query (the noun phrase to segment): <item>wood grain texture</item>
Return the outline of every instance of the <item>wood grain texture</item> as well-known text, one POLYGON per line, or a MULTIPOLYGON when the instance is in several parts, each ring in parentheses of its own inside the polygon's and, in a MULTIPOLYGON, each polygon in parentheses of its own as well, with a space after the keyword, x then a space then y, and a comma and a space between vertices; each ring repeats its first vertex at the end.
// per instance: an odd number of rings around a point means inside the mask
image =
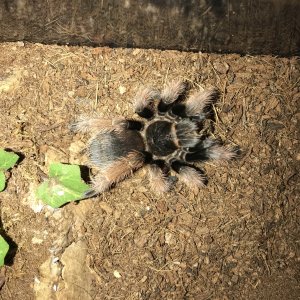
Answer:
POLYGON ((299 55, 300 51, 300 36, 299 32, 300 22, 298 15, 300 8, 300 1, 294 0, 178 0, 100 0, 75 0, 71 1, 63 0, 36 1, 32 0, 0 0, 0 42, 21 40, 44 43, 71 44, 98 46, 128 47, 170 49, 189 51, 252 54, 270 54, 286 56, 299 55))

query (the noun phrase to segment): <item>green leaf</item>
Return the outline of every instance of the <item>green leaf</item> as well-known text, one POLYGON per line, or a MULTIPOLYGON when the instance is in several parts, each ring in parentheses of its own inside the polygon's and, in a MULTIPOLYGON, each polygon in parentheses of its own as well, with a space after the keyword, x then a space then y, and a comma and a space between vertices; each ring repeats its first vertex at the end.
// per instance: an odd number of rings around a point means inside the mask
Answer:
POLYGON ((58 163, 52 163, 49 168, 49 179, 44 182, 38 187, 37 192, 37 197, 43 201, 46 204, 54 208, 57 208, 69 202, 73 201, 80 200, 85 192, 89 190, 89 185, 88 185, 82 181, 79 166, 75 165, 70 165, 58 163))
POLYGON ((0 192, 4 190, 5 188, 5 180, 6 180, 4 172, 5 171, 11 168, 15 165, 19 158, 20 157, 16 154, 15 153, 6 151, 2 149, 0 149, 0 192))
POLYGON ((0 192, 4 190, 5 188, 5 180, 6 180, 4 172, 0 171, 0 192))
POLYGON ((8 244, 0 234, 0 267, 4 265, 4 261, 5 257, 6 256, 9 249, 9 245, 8 244))
POLYGON ((14 166, 17 161, 18 161, 19 157, 18 155, 12 152, 9 152, 2 149, 0 149, 0 169, 1 171, 5 171, 14 166))

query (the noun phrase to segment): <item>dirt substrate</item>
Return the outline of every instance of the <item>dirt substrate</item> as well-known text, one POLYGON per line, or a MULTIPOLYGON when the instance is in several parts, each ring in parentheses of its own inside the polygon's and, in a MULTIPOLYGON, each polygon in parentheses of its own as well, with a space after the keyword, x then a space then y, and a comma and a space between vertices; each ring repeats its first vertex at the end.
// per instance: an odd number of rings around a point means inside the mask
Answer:
POLYGON ((299 83, 300 73, 299 60, 266 56, 214 55, 169 51, 48 46, 13 43, 0 45, 0 148, 8 148, 22 154, 23 160, 11 172, 6 174, 9 178, 6 190, 0 194, 2 228, 10 240, 11 248, 6 267, 0 270, 5 279, 0 295, 1 299, 25 300, 30 299, 214 299, 299 299, 299 212, 296 207, 299 199, 299 163, 300 157, 298 140, 299 100, 300 96, 299 83), (193 90, 215 86, 221 91, 220 101, 215 107, 215 126, 214 134, 230 144, 239 145, 244 153, 240 160, 227 164, 208 163, 204 167, 209 179, 208 185, 198 192, 188 189, 178 181, 174 190, 160 197, 149 190, 144 170, 138 172, 112 190, 94 199, 70 204, 56 210, 40 206, 35 197, 36 187, 43 179, 51 160, 86 165, 86 158, 82 151, 88 136, 70 134, 69 125, 79 114, 96 112, 107 117, 120 116, 133 117, 132 100, 136 90, 140 85, 147 84, 159 88, 173 78, 183 78, 191 84, 193 90))

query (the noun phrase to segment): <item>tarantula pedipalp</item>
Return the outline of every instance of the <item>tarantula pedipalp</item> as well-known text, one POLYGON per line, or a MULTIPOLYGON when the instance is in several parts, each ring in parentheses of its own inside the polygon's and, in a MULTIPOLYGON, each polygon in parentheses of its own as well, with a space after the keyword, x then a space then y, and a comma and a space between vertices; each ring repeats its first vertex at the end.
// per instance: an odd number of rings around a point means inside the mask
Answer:
POLYGON ((90 133, 91 137, 88 147, 89 158, 93 166, 100 170, 92 180, 92 189, 86 193, 85 197, 90 197, 108 190, 114 184, 122 180, 136 170, 146 165, 148 169, 149 179, 151 188, 158 192, 166 192, 171 188, 173 181, 169 175, 173 171, 187 186, 199 188, 205 184, 206 179, 201 170, 195 164, 209 160, 223 160, 227 161, 233 159, 237 153, 236 149, 222 146, 219 140, 212 138, 205 133, 205 121, 208 115, 207 107, 217 99, 219 95, 217 89, 212 89, 194 93, 188 97, 186 101, 181 101, 180 97, 186 90, 186 84, 181 80, 170 82, 161 92, 150 88, 141 88, 135 98, 135 112, 146 121, 130 120, 123 118, 117 118, 110 120, 97 117, 81 117, 72 127, 74 131, 90 133))

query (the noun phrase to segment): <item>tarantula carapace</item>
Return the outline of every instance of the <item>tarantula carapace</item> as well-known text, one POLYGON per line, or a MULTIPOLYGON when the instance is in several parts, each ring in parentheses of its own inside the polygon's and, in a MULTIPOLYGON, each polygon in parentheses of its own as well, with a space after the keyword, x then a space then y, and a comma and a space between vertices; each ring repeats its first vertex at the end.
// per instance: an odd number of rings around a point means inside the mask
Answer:
POLYGON ((218 98, 219 94, 216 89, 203 90, 190 95, 186 101, 182 101, 182 97, 186 91, 187 87, 183 81, 178 80, 170 83, 160 92, 151 88, 141 88, 136 96, 134 105, 136 113, 146 121, 117 118, 111 120, 98 117, 82 117, 72 126, 75 131, 90 133, 91 137, 88 148, 89 157, 91 162, 99 171, 92 180, 92 188, 85 196, 90 197, 108 190, 112 185, 122 180, 136 170, 147 165, 151 188, 158 192, 165 192, 169 190, 174 182, 174 176, 169 176, 172 172, 189 187, 201 187, 207 182, 203 172, 196 164, 210 160, 231 160, 237 155, 237 149, 222 146, 219 140, 209 136, 204 125, 209 113, 208 107, 218 98))

